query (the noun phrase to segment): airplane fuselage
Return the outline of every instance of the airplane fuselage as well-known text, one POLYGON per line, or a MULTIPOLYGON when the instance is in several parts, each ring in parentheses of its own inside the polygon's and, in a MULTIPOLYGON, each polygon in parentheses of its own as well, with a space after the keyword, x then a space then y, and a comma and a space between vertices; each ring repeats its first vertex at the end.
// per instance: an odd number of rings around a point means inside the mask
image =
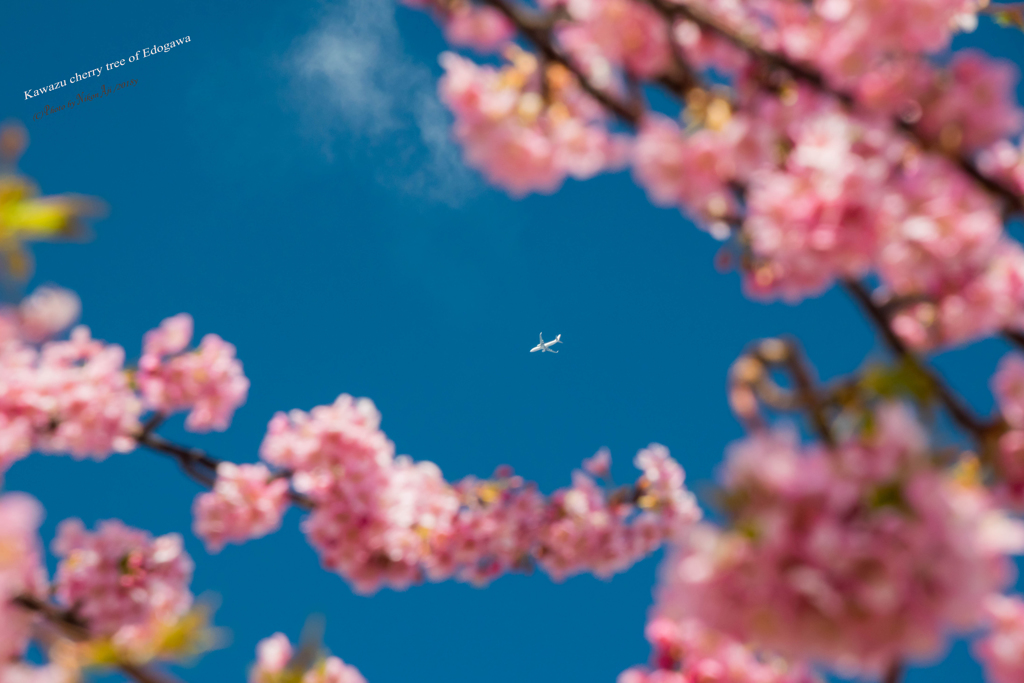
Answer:
POLYGON ((540 339, 540 343, 535 347, 530 350, 531 353, 536 351, 556 353, 559 353, 551 348, 554 344, 562 343, 560 339, 561 334, 557 335, 556 339, 545 343, 541 332, 540 339))

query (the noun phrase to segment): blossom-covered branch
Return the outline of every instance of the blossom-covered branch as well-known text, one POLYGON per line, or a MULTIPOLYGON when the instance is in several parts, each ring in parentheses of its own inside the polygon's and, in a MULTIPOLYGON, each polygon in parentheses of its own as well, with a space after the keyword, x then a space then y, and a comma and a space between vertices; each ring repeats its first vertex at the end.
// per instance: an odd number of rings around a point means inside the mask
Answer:
POLYGON ((481 0, 499 11, 513 23, 518 29, 534 46, 546 60, 564 67, 573 75, 584 91, 620 119, 633 126, 638 125, 642 114, 640 102, 627 102, 593 84, 589 78, 576 66, 571 58, 556 47, 551 32, 557 17, 553 16, 547 17, 531 13, 526 9, 516 5, 513 0, 481 0))
POLYGON ((125 526, 116 520, 101 522, 95 532, 88 532, 79 520, 66 520, 60 524, 53 548, 60 561, 52 581, 47 576, 37 531, 42 518, 42 507, 27 494, 12 493, 0 495, 0 546, 5 550, 0 560, 0 681, 75 681, 83 669, 116 668, 141 683, 176 683, 175 679, 148 666, 153 661, 180 661, 216 646, 216 632, 208 628, 208 610, 194 603, 188 587, 192 571, 192 561, 183 550, 181 537, 173 534, 154 538, 145 532, 125 526), (34 640, 47 655, 50 663, 38 667, 22 660, 29 643, 34 640))
POLYGON ((946 384, 935 371, 922 362, 892 329, 891 323, 882 310, 872 299, 870 294, 858 281, 846 280, 844 286, 854 300, 859 304, 893 353, 901 360, 905 362, 923 377, 956 422, 976 438, 983 441, 1002 428, 1001 419, 986 423, 976 417, 962 401, 946 384))
MULTIPOLYGON (((17 606, 38 614, 49 624, 56 628, 64 636, 74 641, 87 641, 91 639, 91 635, 86 627, 69 612, 30 595, 21 595, 13 598, 12 603, 17 606)), ((114 666, 128 677, 140 683, 181 683, 180 679, 164 672, 147 667, 127 662, 117 662, 114 666)))
MULTIPOLYGON (((732 29, 709 13, 704 13, 689 4, 664 0, 642 0, 667 16, 685 19, 750 55, 764 67, 766 79, 764 84, 772 88, 771 70, 781 70, 791 77, 808 84, 834 97, 855 112, 859 104, 857 96, 838 87, 831 85, 825 75, 811 67, 788 58, 784 54, 766 49, 754 38, 745 36, 739 31, 732 29)), ((951 159, 969 176, 983 187, 1001 198, 1016 211, 1024 210, 1024 198, 1019 189, 1012 188, 982 172, 972 159, 955 149, 945 148, 904 118, 896 117, 893 121, 894 127, 913 137, 923 148, 950 155, 951 159)), ((781 83, 775 77, 774 87, 781 83)))
POLYGON ((1024 116, 1011 100, 1013 73, 1007 66, 970 51, 957 53, 949 67, 937 68, 924 53, 947 45, 955 25, 970 25, 977 7, 971 0, 952 0, 926 12, 917 0, 875 5, 829 4, 759 3, 757 10, 699 2, 603 0, 574 4, 545 0, 540 15, 507 2, 475 4, 453 0, 408 0, 438 16, 454 42, 486 50, 500 48, 518 29, 544 60, 554 51, 573 68, 562 76, 513 49, 512 66, 495 71, 447 53, 440 94, 456 115, 455 137, 465 146, 467 162, 514 195, 554 190, 567 176, 583 179, 629 162, 654 203, 679 206, 719 238, 732 237, 751 296, 795 301, 821 292, 838 279, 859 279, 875 270, 898 301, 912 302, 892 316, 894 329, 912 348, 925 349, 962 343, 1000 330, 1024 327, 1013 315, 1023 302, 1013 283, 1024 267, 1024 251, 1002 231, 1002 211, 991 193, 1018 205, 1024 173, 1020 152, 1006 138, 1020 129, 1024 116), (592 105, 603 107, 609 93, 632 92, 630 102, 640 102, 636 81, 659 82, 685 72, 688 88, 666 88, 684 104, 687 131, 653 112, 623 118, 640 130, 634 140, 610 135, 592 105), (733 94, 699 84, 699 72, 712 69, 732 77, 733 94))
MULTIPOLYGON (((683 471, 663 447, 653 444, 639 453, 635 461, 643 475, 633 485, 616 488, 598 483, 609 475, 610 455, 604 450, 573 475, 572 486, 545 497, 506 466, 484 481, 471 476, 453 484, 445 481, 436 465, 400 456, 379 427, 380 416, 370 400, 341 395, 333 405, 275 415, 260 450, 264 464, 237 464, 216 459, 202 450, 174 443, 157 433, 167 414, 188 411, 184 426, 192 432, 226 428, 249 388, 233 346, 210 334, 191 351, 192 319, 185 314, 169 318, 145 335, 142 356, 135 372, 124 369, 122 348, 92 339, 87 327, 75 327, 69 340, 30 345, 13 326, 10 339, 0 344, 0 462, 5 468, 34 450, 100 459, 141 446, 173 458, 189 476, 212 491, 199 496, 194 503, 195 530, 215 552, 226 543, 258 538, 278 529, 290 503, 311 512, 302 527, 327 567, 341 574, 361 592, 451 578, 483 584, 506 572, 528 570, 537 564, 557 580, 585 571, 605 577, 624 570, 669 540, 679 538, 700 513, 692 494, 685 489, 683 471), (139 423, 147 408, 152 416, 139 423)), ((67 296, 52 295, 49 303, 59 307, 67 296)), ((66 325, 67 315, 52 318, 66 325)))

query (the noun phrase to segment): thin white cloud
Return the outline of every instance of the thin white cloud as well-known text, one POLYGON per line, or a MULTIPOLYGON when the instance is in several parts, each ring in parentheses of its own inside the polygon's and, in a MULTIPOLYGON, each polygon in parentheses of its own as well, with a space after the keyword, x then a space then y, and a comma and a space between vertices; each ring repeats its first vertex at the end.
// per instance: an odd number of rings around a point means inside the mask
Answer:
POLYGON ((479 190, 478 182, 462 163, 460 151, 449 136, 449 116, 436 96, 436 78, 426 66, 411 59, 404 50, 392 0, 347 0, 329 6, 319 24, 295 42, 285 61, 306 124, 325 139, 325 150, 330 156, 339 137, 354 151, 373 156, 379 181, 405 192, 456 205, 479 190), (389 157, 382 159, 376 147, 383 147, 389 157))

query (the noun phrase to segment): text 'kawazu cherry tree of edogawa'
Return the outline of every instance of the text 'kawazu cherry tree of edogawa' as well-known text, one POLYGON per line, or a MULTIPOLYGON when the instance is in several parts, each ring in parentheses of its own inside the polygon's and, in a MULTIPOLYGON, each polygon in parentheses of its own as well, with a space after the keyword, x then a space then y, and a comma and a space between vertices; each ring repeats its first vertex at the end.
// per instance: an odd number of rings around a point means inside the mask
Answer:
MULTIPOLYGON (((620 673, 619 683, 811 683, 833 673, 897 683, 908 665, 938 660, 953 638, 966 636, 991 683, 1024 682, 1024 599, 1013 594, 1015 557, 1024 545, 1024 353, 1011 350, 990 380, 996 413, 979 416, 930 364, 930 354, 999 336, 1024 351, 1024 249, 1005 227, 1024 213, 1024 110, 1016 100, 1017 69, 976 50, 950 50, 952 38, 985 22, 1024 25, 1020 7, 973 0, 405 0, 434 18, 456 51, 443 53, 439 91, 467 165, 512 197, 555 192, 567 180, 627 169, 654 205, 676 208, 722 244, 721 265, 738 271, 749 298, 797 303, 838 286, 850 295, 890 352, 888 363, 869 365, 823 385, 794 338, 755 340, 729 370, 727 401, 748 435, 723 447, 715 520, 708 522, 667 447, 653 443, 635 453, 636 481, 614 486, 607 449, 582 462, 566 488, 546 493, 505 465, 486 478, 448 479, 435 464, 398 453, 372 400, 341 393, 332 404, 281 410, 268 423, 256 462, 235 463, 160 435, 165 419, 182 412, 190 432, 225 431, 252 387, 231 343, 212 333, 197 339, 187 312, 159 321, 137 312, 143 351, 137 360, 78 324, 82 304, 74 292, 46 285, 0 310, 0 472, 26 458, 58 455, 99 460, 138 449, 163 453, 206 490, 191 501, 193 528, 210 553, 273 534, 291 505, 303 510, 301 530, 327 570, 361 595, 447 580, 484 587, 507 573, 537 570, 558 581, 584 572, 608 579, 664 546, 654 604, 646 606, 651 659, 620 673)), ((113 668, 143 683, 171 680, 159 666, 199 655, 220 642, 209 608, 189 591, 194 564, 177 533, 158 536, 111 519, 89 528, 76 518, 62 521, 53 539, 40 538, 41 504, 25 493, 0 493, 0 683, 71 683, 93 668, 113 668), (25 656, 32 644, 46 656, 44 663, 25 656), (57 561, 53 574, 46 570, 46 547, 57 561)), ((27 241, 76 238, 104 208, 99 200, 73 195, 44 196, 15 166, 29 143, 23 128, 9 124, 0 135, 0 250, 8 278, 24 282, 33 270, 27 241)), ((249 683, 364 683, 357 669, 313 644, 268 633, 254 654, 249 683)))

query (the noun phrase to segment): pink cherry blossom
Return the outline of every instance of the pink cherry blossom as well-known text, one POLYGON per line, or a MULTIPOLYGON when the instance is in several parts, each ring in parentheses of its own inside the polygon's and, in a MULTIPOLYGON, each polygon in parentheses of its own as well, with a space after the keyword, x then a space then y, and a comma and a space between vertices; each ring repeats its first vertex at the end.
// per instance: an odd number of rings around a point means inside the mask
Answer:
POLYGON ((572 79, 564 70, 555 78, 547 75, 549 103, 539 93, 539 67, 532 57, 520 56, 517 62, 500 70, 479 66, 452 53, 444 53, 440 59, 446 73, 439 83, 440 97, 455 115, 454 136, 463 146, 467 164, 481 171, 490 181, 517 197, 532 192, 549 193, 555 191, 567 177, 589 178, 604 170, 618 168, 625 159, 623 144, 601 124, 601 110, 580 93, 572 79))
POLYGON ((154 539, 149 533, 128 527, 118 520, 101 521, 94 532, 87 531, 81 521, 73 519, 60 523, 52 548, 55 555, 60 558, 54 583, 57 601, 69 608, 73 607, 94 634, 115 636, 134 627, 175 620, 187 611, 193 602, 189 588, 194 564, 183 549, 179 534, 168 534, 154 539))
POLYGON ((922 118, 918 124, 919 129, 934 140, 941 140, 949 147, 956 149, 976 150, 1017 134, 1024 120, 1024 113, 1016 103, 1015 92, 1019 75, 1013 63, 993 59, 976 50, 962 50, 955 53, 949 68, 950 77, 940 92, 924 105, 922 118))
POLYGON ((991 623, 989 633, 974 644, 974 652, 983 665, 986 673, 986 678, 993 683, 1016 683, 1024 678, 1024 602, 1020 598, 1000 595, 992 595, 986 601, 985 605, 988 617, 991 623))
POLYGON ((887 198, 886 226, 878 263, 879 273, 884 283, 897 295, 922 294, 937 299, 962 289, 966 283, 979 276, 995 254, 1002 240, 1002 226, 998 208, 993 199, 967 180, 952 164, 934 157, 925 157, 906 165, 895 187, 897 191, 887 198))
POLYGON ((907 410, 897 405, 879 409, 874 436, 846 441, 833 451, 818 447, 801 448, 793 431, 778 431, 754 435, 730 448, 723 477, 732 528, 698 527, 665 566, 658 605, 672 619, 696 617, 729 634, 792 657, 822 661, 843 671, 880 672, 896 660, 934 657, 942 648, 946 632, 969 630, 981 624, 983 598, 1011 582, 1014 568, 1005 555, 1024 551, 1024 527, 997 510, 985 488, 952 480, 931 466, 921 430, 907 410))
POLYGON ((734 140, 724 133, 704 130, 685 137, 677 125, 664 117, 653 115, 648 117, 638 136, 633 155, 633 168, 637 182, 645 188, 654 204, 668 206, 678 206, 705 220, 719 218, 734 212, 734 200, 727 184, 736 177, 734 140))
POLYGON ((1024 329, 1024 251, 1018 242, 1004 237, 996 245, 983 269, 958 287, 952 288, 939 297, 937 301, 907 306, 893 320, 893 328, 908 344, 921 349, 959 345, 995 333, 1004 328, 1019 330, 1024 329))
POLYGON ((196 535, 204 539, 210 552, 219 552, 227 542, 240 543, 250 539, 262 537, 278 529, 288 504, 288 480, 283 478, 273 478, 267 467, 261 464, 249 464, 237 465, 224 461, 217 468, 217 477, 212 491, 198 495, 192 508, 195 518, 193 527, 196 535))
POLYGON ((6 666, 0 665, 0 683, 77 683, 80 677, 77 670, 61 666, 60 664, 52 663, 42 666, 35 666, 25 663, 19 663, 6 666))
POLYGON ((593 457, 583 460, 583 470, 589 475, 600 478, 607 478, 610 474, 611 457, 610 452, 607 448, 601 448, 593 457))
POLYGON ((1024 428, 1024 356, 1017 353, 1011 353, 1003 357, 991 382, 1001 413, 1009 424, 1017 428, 1024 428))
POLYGON ((43 518, 43 509, 33 497, 19 493, 0 494, 0 676, 4 676, 4 665, 22 656, 26 649, 35 615, 28 611, 11 603, 12 599, 22 594, 40 597, 46 594, 46 577, 38 535, 38 528, 43 518))
POLYGON ((16 343, 5 346, 0 353, 0 464, 6 465, 33 449, 48 453, 66 453, 78 458, 91 457, 102 460, 113 452, 127 452, 133 448, 141 405, 131 388, 123 368, 124 353, 120 346, 106 344, 92 339, 87 328, 80 326, 73 331, 69 341, 47 343, 39 350, 16 343))
POLYGON ((669 39, 670 28, 663 18, 651 7, 634 0, 582 0, 566 4, 575 20, 560 31, 560 40, 574 53, 594 49, 614 64, 623 66, 628 72, 640 77, 653 77, 664 71, 671 62, 671 51, 669 39))
POLYGON ((1024 431, 1017 429, 1011 429, 1001 436, 998 442, 996 460, 994 464, 995 470, 998 475, 994 488, 995 495, 1001 504, 1016 511, 1024 511, 1024 431))
MULTIPOLYGON (((279 676, 286 668, 292 656, 293 649, 286 636, 281 633, 277 633, 261 641, 257 646, 257 660, 249 673, 249 683, 276 683, 280 680, 279 676)), ((367 683, 355 667, 345 664, 339 657, 327 656, 317 660, 305 671, 299 671, 301 683, 367 683)))
POLYGON ((18 311, 22 338, 35 344, 47 340, 70 327, 78 318, 81 312, 81 303, 78 295, 69 290, 52 286, 44 286, 39 288, 21 302, 18 311))
POLYGON ((12 342, 39 344, 55 336, 69 327, 77 320, 81 310, 80 300, 74 292, 51 285, 45 285, 38 288, 16 306, 8 305, 0 305, 0 349, 12 342))
POLYGON ((739 642, 711 629, 696 619, 685 619, 678 622, 662 617, 654 617, 644 630, 653 650, 651 659, 652 667, 632 667, 619 675, 617 683, 694 683, 706 681, 726 681, 730 683, 815 683, 820 680, 805 667, 788 663, 777 657, 759 656, 739 642))
POLYGON ((14 462, 27 456, 32 451, 33 433, 31 422, 27 416, 12 416, 0 412, 0 473, 6 471, 14 462))
POLYGON ((515 35, 515 29, 503 14, 490 6, 478 6, 467 3, 452 11, 445 20, 445 36, 454 45, 470 47, 482 52, 491 52, 511 42, 515 35))
POLYGON ((548 513, 548 521, 540 528, 537 561, 556 581, 583 571, 590 571, 602 579, 623 571, 659 547, 664 540, 679 540, 700 516, 695 500, 683 487, 684 475, 681 467, 671 459, 663 446, 654 444, 638 453, 635 463, 644 473, 637 490, 636 507, 630 502, 607 497, 603 489, 581 470, 573 473, 573 487, 557 491, 551 498, 554 514, 548 513))
POLYGON ((188 430, 203 432, 212 430, 223 431, 228 427, 235 410, 246 401, 250 381, 243 374, 241 363, 235 357, 235 347, 213 334, 206 335, 198 348, 191 352, 184 352, 192 336, 192 319, 187 313, 164 320, 160 327, 147 333, 144 340, 137 381, 147 406, 162 413, 190 410, 185 426, 188 430))
POLYGON ((302 527, 325 567, 344 576, 359 592, 370 593, 384 586, 400 589, 425 580, 438 581, 453 577, 480 585, 508 571, 528 568, 534 561, 557 581, 584 571, 604 577, 624 570, 668 540, 679 539, 700 514, 692 494, 685 490, 683 471, 662 446, 653 445, 638 454, 635 462, 644 474, 629 491, 608 492, 582 471, 573 474, 573 486, 546 498, 506 468, 500 468, 491 480, 481 481, 469 476, 453 486, 446 481, 435 464, 394 455, 394 446, 380 430, 380 416, 370 400, 341 395, 333 405, 274 416, 260 450, 263 460, 291 471, 293 486, 315 504, 302 527))
POLYGON ((284 670, 292 658, 293 649, 286 635, 279 632, 262 640, 257 645, 257 660, 249 673, 249 683, 272 683, 276 680, 276 676, 284 670))

